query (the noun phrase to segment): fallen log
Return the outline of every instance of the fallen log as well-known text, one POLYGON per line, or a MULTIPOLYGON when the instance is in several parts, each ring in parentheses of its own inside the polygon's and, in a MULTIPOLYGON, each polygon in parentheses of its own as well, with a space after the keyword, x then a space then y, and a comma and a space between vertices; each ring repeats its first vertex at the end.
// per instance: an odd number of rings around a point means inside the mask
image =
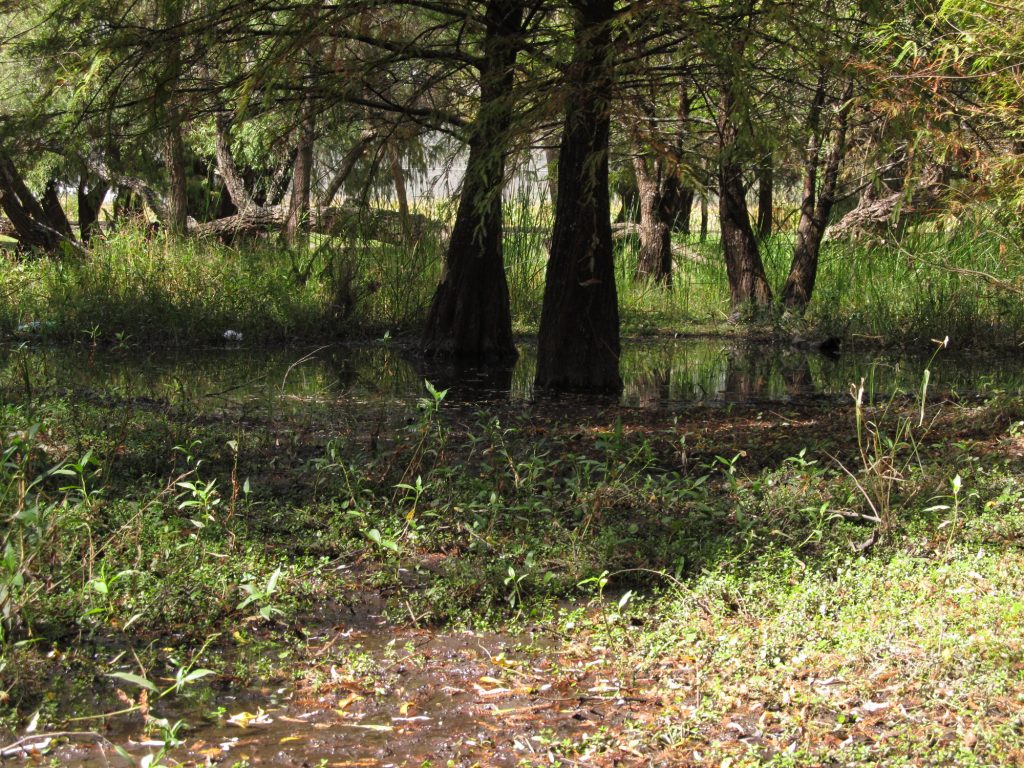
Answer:
MULTIPOLYGON (((396 211, 368 208, 344 206, 328 208, 311 212, 310 231, 325 235, 360 238, 398 245, 406 243, 400 214, 396 211)), ((285 206, 251 207, 243 212, 208 222, 196 223, 190 227, 190 233, 199 236, 210 236, 226 238, 258 235, 282 230, 286 222, 287 210, 285 206)), ((416 242, 429 237, 443 238, 445 228, 442 223, 421 214, 410 214, 411 242, 416 242)))

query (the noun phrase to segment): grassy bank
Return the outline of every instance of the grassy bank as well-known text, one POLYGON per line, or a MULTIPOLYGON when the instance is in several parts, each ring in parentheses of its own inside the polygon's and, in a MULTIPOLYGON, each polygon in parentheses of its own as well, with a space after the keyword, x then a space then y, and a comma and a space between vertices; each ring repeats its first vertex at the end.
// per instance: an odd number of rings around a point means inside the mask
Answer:
MULTIPOLYGON (((372 241, 322 241, 309 254, 295 255, 264 239, 231 248, 212 240, 172 243, 130 230, 112 235, 85 255, 58 260, 18 260, 9 252, 0 264, 0 334, 120 344, 125 338, 183 345, 218 341, 227 329, 259 342, 415 334, 422 322, 440 271, 441 245, 431 240, 409 248, 372 241)), ((800 327, 867 345, 917 345, 949 335, 956 344, 1015 348, 1024 336, 1024 312, 1019 278, 1020 249, 1008 232, 986 225, 964 225, 946 232, 912 232, 899 239, 825 244, 815 297, 800 327)), ((617 271, 623 331, 628 334, 736 331, 726 326, 729 309, 726 275, 717 240, 676 237, 677 267, 671 292, 635 279, 636 241, 628 237, 618 242, 617 271)), ((539 322, 550 212, 528 200, 509 204, 505 253, 515 327, 521 333, 534 333, 539 322)), ((766 268, 777 293, 785 279, 792 250, 792 233, 783 232, 762 245, 766 268)), ((773 326, 783 335, 793 332, 792 323, 777 320, 773 326)))
MULTIPOLYGON (((1013 765, 1020 759, 1019 702, 1024 699, 1022 426, 1021 402, 993 393, 986 402, 919 404, 902 398, 860 409, 829 403, 698 409, 665 414, 594 403, 536 402, 530 411, 497 402, 481 411, 448 404, 442 393, 424 391, 419 404, 291 396, 270 390, 254 399, 154 397, 141 385, 68 390, 30 356, 12 356, 0 374, 3 505, 7 515, 0 583, 4 634, 0 652, 0 723, 5 731, 75 729, 73 718, 127 710, 85 724, 132 724, 171 746, 193 728, 225 718, 223 694, 244 691, 271 709, 269 689, 316 685, 317 707, 359 710, 418 701, 390 679, 394 659, 356 654, 340 632, 375 600, 397 626, 459 627, 543 637, 525 695, 586 701, 608 713, 602 726, 557 731, 529 725, 540 755, 521 754, 521 765, 643 763, 727 765, 1013 765)), ((526 672, 515 659, 491 663, 488 678, 518 690, 526 672)))

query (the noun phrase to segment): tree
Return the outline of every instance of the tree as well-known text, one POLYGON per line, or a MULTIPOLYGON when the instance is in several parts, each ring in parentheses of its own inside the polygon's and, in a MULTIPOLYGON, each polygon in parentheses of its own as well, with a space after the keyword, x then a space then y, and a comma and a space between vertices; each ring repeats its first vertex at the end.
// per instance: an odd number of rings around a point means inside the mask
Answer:
POLYGON ((827 76, 824 70, 820 75, 807 120, 808 144, 806 155, 803 190, 797 233, 790 269, 782 291, 782 302, 789 310, 802 311, 811 298, 816 279, 821 244, 837 194, 840 166, 847 150, 847 130, 852 106, 853 82, 849 81, 839 101, 831 139, 832 145, 825 158, 823 175, 819 185, 819 169, 822 163, 823 139, 822 112, 826 104, 827 76))
POLYGON ((745 312, 758 313, 772 303, 772 293, 766 277, 757 242, 751 223, 746 201, 739 107, 735 91, 736 83, 727 77, 721 82, 718 119, 719 153, 718 173, 719 193, 719 213, 723 251, 726 263, 731 298, 732 318, 737 319, 745 312))
POLYGON ((522 43, 524 6, 519 0, 488 0, 485 7, 482 52, 478 65, 480 105, 469 132, 469 153, 456 218, 446 253, 444 271, 427 316, 423 345, 426 355, 481 360, 505 360, 515 357, 508 287, 504 271, 502 205, 506 161, 514 112, 514 67, 522 43))
POLYGON ((576 0, 572 4, 574 15, 573 55, 566 76, 566 113, 559 155, 557 202, 538 339, 537 386, 551 390, 617 393, 623 389, 618 367, 620 353, 619 322, 611 236, 608 161, 612 89, 614 70, 612 44, 613 0, 576 0))

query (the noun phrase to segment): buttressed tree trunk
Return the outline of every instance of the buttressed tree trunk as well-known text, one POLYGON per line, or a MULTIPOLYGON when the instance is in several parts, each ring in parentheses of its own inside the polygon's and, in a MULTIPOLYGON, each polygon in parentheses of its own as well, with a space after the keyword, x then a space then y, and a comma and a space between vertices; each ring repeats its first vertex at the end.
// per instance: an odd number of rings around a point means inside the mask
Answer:
POLYGON ((666 169, 664 160, 656 156, 636 156, 633 162, 636 175, 640 202, 640 222, 639 226, 640 248, 637 266, 637 278, 648 277, 667 286, 671 284, 672 269, 671 235, 679 200, 679 186, 675 177, 666 169))
POLYGON ((804 188, 797 234, 790 270, 782 292, 782 302, 788 310, 801 312, 810 301, 815 284, 822 241, 837 194, 839 170, 846 151, 846 136, 852 97, 852 82, 846 88, 835 126, 833 146, 826 159, 823 179, 819 191, 817 181, 821 149, 820 120, 825 100, 825 75, 820 78, 808 118, 809 139, 805 163, 804 188))
POLYGON ((536 385, 553 390, 618 393, 623 388, 618 368, 620 354, 619 325, 611 233, 608 179, 608 150, 613 72, 610 23, 614 14, 614 0, 578 0, 573 4, 576 18, 573 57, 567 74, 568 104, 560 153, 557 203, 539 333, 536 385))
POLYGON ((756 312, 771 304, 772 298, 747 208, 742 166, 737 151, 738 128, 734 117, 735 101, 728 82, 722 88, 718 130, 720 145, 719 174, 719 207, 722 241, 731 295, 732 318, 737 320, 744 311, 756 312))
POLYGON ((423 341, 424 353, 431 356, 476 360, 500 361, 515 359, 517 352, 513 343, 509 293, 503 261, 502 195, 507 149, 514 105, 512 94, 515 62, 521 42, 523 5, 519 0, 490 0, 486 8, 484 50, 480 71, 480 107, 472 128, 469 143, 470 150, 457 213, 446 253, 444 274, 435 292, 428 315, 423 341))

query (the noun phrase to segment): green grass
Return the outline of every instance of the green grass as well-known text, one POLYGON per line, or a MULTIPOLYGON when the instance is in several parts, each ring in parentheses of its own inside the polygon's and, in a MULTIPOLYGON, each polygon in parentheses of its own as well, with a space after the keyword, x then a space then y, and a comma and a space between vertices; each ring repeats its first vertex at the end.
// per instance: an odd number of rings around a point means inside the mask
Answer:
POLYGON ((1021 252, 1011 233, 993 225, 968 222, 948 232, 915 231, 908 234, 898 244, 892 236, 882 242, 860 244, 842 243, 825 244, 819 282, 809 313, 810 322, 870 341, 890 343, 919 342, 949 336, 955 344, 1012 347, 1020 344, 1024 330, 1024 305, 1021 301, 1020 263, 1021 252))
MULTIPOLYGON (((0 333, 11 336, 19 326, 35 323, 24 335, 115 342, 125 338, 183 345, 218 341, 225 330, 238 330, 250 340, 334 339, 418 332, 441 271, 442 243, 427 239, 410 248, 361 239, 314 239, 314 251, 307 255, 290 254, 271 241, 257 240, 231 248, 212 240, 171 242, 124 230, 97 244, 87 255, 53 259, 17 259, 12 253, 0 263, 0 333)), ((1024 313, 1019 276, 1020 248, 1012 233, 984 220, 964 223, 940 233, 928 226, 880 241, 825 243, 814 299, 798 326, 867 346, 919 346, 948 335, 958 346, 1016 347, 1024 334, 1024 313)), ((745 330, 726 324, 730 309, 725 269, 716 238, 676 237, 677 260, 671 291, 634 278, 637 243, 632 236, 616 242, 616 268, 623 332, 628 335, 668 333, 737 333, 745 330)), ((523 197, 508 203, 505 254, 515 330, 534 334, 540 317, 551 212, 545 201, 523 197)), ((778 295, 789 267, 793 234, 785 230, 761 245, 769 281, 778 295)), ((791 332, 791 322, 778 316, 763 331, 791 332)))

